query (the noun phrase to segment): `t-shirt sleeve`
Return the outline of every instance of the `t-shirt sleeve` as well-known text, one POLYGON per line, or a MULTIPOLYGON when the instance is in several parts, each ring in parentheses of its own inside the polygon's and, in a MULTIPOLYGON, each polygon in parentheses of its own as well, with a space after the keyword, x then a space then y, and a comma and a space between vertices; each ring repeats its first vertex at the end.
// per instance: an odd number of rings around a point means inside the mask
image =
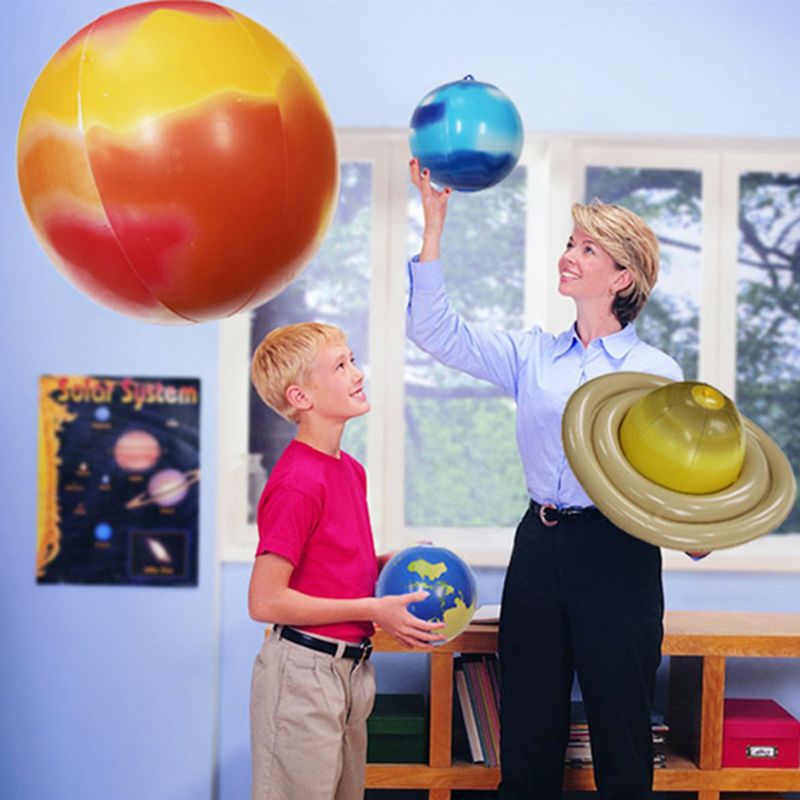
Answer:
POLYGON ((360 484, 363 488, 365 495, 367 490, 367 476, 366 471, 362 464, 355 459, 351 459, 360 484))
POLYGON ((319 501, 307 493, 289 487, 277 488, 273 491, 268 492, 259 506, 258 521, 259 540, 256 556, 271 553, 284 557, 296 567, 308 539, 315 530, 320 518, 321 507, 319 501))

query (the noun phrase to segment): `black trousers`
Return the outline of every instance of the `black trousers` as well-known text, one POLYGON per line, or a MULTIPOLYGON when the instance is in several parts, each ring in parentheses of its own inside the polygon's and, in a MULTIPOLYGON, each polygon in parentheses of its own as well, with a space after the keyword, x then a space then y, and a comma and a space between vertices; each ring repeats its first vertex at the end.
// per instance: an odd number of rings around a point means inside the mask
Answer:
POLYGON ((565 751, 569 735, 571 686, 577 673, 589 725, 595 776, 599 796, 605 800, 644 800, 652 797, 653 757, 650 716, 663 635, 663 598, 660 550, 622 532, 598 512, 576 517, 563 517, 556 527, 545 527, 530 508, 519 525, 503 592, 499 644, 501 671, 501 782, 498 797, 507 800, 556 800, 561 797, 565 751))

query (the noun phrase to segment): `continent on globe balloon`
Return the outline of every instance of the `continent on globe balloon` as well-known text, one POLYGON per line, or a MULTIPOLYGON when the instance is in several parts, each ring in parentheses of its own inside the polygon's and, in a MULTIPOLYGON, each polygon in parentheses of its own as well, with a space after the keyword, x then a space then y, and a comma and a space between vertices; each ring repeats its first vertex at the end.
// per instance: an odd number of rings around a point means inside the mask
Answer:
POLYGON ((409 604, 408 609, 414 616, 429 622, 443 622, 445 626, 442 633, 446 641, 450 641, 461 633, 471 621, 477 607, 478 597, 475 576, 468 564, 457 555, 448 549, 431 545, 416 545, 396 553, 387 563, 380 574, 376 590, 377 596, 405 594, 423 590, 429 593, 424 600, 409 604))

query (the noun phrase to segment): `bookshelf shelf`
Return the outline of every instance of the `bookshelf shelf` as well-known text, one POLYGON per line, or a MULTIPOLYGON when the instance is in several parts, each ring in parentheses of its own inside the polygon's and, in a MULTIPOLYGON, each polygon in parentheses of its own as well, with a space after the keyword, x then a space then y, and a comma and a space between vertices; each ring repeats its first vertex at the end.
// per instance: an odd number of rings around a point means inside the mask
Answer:
MULTIPOLYGON (((721 767, 725 657, 800 658, 800 614, 779 614, 716 612, 666 612, 663 653, 670 656, 670 740, 666 768, 655 770, 654 791, 696 792, 698 800, 720 800, 720 792, 800 792, 800 769, 733 769, 721 767)), ((452 790, 490 790, 496 788, 500 778, 499 770, 452 760, 453 666, 455 653, 493 653, 497 645, 497 625, 471 625, 460 637, 430 652, 429 721, 429 756, 427 764, 367 764, 367 788, 428 790, 429 800, 450 800, 452 790)), ((594 791, 592 769, 568 769, 565 774, 565 790, 594 791)), ((404 648, 379 630, 373 641, 377 652, 420 652, 404 648)))

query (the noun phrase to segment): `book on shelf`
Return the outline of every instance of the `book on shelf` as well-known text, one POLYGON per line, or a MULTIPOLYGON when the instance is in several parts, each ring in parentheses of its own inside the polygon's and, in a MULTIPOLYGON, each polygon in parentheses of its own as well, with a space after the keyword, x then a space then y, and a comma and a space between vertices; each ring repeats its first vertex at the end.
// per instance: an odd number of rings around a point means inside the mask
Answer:
MULTIPOLYGON (((589 733, 589 729, 584 707, 582 701, 573 701, 571 705, 571 715, 570 736, 565 756, 565 762, 568 767, 576 769, 592 767, 592 757, 589 733)), ((666 767, 666 754, 661 746, 664 742, 669 729, 661 712, 654 710, 651 714, 651 734, 654 747, 654 767, 658 769, 666 767)))
POLYGON ((500 616, 500 604, 484 604, 477 608, 472 618, 471 622, 475 624, 498 624, 500 616))
POLYGON ((454 661, 454 675, 455 691, 461 713, 472 762, 479 763, 484 761, 484 755, 478 731, 477 724, 464 673, 463 664, 459 656, 454 661))
POLYGON ((496 676, 497 655, 463 654, 454 659, 454 673, 455 687, 462 713, 472 756, 474 762, 482 761, 486 766, 493 767, 499 765, 499 751, 500 731, 498 693, 499 685, 496 676), (494 678, 490 669, 494 670, 494 678))
POLYGON ((480 697, 485 709, 488 726, 489 753, 488 760, 489 767, 499 765, 500 755, 500 732, 499 707, 490 676, 490 661, 496 657, 483 656, 480 660, 475 662, 477 676, 480 692, 480 697))
MULTIPOLYGON (((499 717, 500 697, 499 662, 496 654, 461 654, 454 659, 454 686, 473 763, 483 762, 488 767, 498 766, 500 753, 500 722, 499 717)), ((571 719, 569 740, 565 753, 565 763, 570 768, 591 768, 593 763, 588 723, 582 701, 573 701, 571 705, 571 719)), ((654 749, 654 768, 666 768, 666 754, 662 746, 669 731, 662 712, 653 711, 651 715, 651 732, 654 749)))
POLYGON ((491 710, 489 697, 486 693, 481 674, 485 664, 483 655, 471 654, 462 656, 464 667, 464 672, 477 723, 483 750, 485 765, 491 767, 497 766, 498 762, 497 753, 493 738, 493 728, 490 720, 491 710))

